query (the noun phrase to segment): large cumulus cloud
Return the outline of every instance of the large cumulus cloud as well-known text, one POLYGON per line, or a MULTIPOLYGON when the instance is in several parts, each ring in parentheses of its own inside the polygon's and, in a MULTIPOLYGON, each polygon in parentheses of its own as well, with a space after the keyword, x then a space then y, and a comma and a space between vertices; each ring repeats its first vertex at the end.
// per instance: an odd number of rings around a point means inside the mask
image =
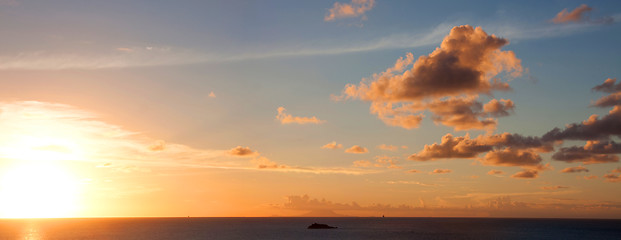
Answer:
POLYGON ((493 91, 510 89, 509 84, 500 80, 503 75, 519 76, 523 70, 520 61, 512 51, 501 51, 502 47, 508 44, 508 40, 493 35, 489 35, 479 27, 464 25, 453 28, 440 45, 431 54, 419 57, 415 62, 411 53, 398 60, 394 66, 379 74, 374 74, 371 79, 364 79, 357 85, 348 83, 340 97, 371 101, 371 112, 375 114, 387 124, 409 129, 418 127, 423 117, 423 111, 428 110, 433 114, 433 120, 437 123, 453 127, 457 130, 478 129, 494 129, 497 123, 493 117, 505 116, 514 109, 514 104, 509 100, 493 100, 484 105, 478 99, 480 94, 490 95, 493 91), (408 65, 412 65, 412 69, 406 70, 408 65))

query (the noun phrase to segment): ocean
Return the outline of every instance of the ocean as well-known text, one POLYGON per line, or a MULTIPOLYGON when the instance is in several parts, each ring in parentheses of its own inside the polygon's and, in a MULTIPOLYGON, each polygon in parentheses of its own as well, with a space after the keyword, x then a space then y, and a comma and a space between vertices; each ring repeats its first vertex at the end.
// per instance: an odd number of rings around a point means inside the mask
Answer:
POLYGON ((320 218, 307 217, 303 218, 90 218, 58 219, 0 219, 0 239, 128 239, 137 240, 146 239, 150 240, 163 239, 286 239, 563 239, 621 239, 621 220, 569 219, 448 218, 320 218), (307 229, 307 226, 316 222, 338 227, 337 229, 307 229))

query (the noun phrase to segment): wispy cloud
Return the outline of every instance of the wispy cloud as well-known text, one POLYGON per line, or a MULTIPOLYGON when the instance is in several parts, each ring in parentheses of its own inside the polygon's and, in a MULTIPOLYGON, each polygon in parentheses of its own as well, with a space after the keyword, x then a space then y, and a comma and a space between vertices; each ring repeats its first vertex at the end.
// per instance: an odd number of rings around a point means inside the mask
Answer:
POLYGON ((205 168, 292 172, 323 174, 363 174, 374 172, 369 170, 349 168, 334 168, 293 166, 277 163, 261 155, 256 151, 249 148, 240 146, 230 149, 200 149, 177 143, 154 139, 141 133, 127 130, 122 127, 104 122, 98 115, 69 105, 34 101, 23 101, 21 102, 0 102, 0 111, 3 115, 0 119, 0 159, 21 160, 25 161, 34 159, 54 161, 70 160, 91 162, 95 165, 121 172, 147 170, 151 168, 205 168), (239 156, 249 158, 249 160, 239 158, 239 156))
MULTIPOLYGON (((240 52, 228 52, 208 53, 198 49, 188 49, 176 46, 151 46, 119 47, 112 49, 88 53, 74 52, 61 52, 41 50, 31 51, 25 51, 15 54, 6 54, 0 55, 0 70, 22 69, 27 70, 97 69, 145 67, 193 64, 231 62, 277 58, 337 55, 391 49, 409 49, 435 45, 439 44, 452 27, 463 21, 456 21, 439 24, 432 28, 421 31, 410 31, 395 33, 369 40, 360 40, 337 43, 321 39, 299 44, 295 46, 275 47, 262 46, 240 52)), ((597 30, 593 23, 534 25, 521 25, 514 23, 492 22, 481 24, 489 31, 499 36, 513 40, 524 40, 559 37, 597 30)), ((619 22, 621 17, 615 15, 613 22, 619 22)))

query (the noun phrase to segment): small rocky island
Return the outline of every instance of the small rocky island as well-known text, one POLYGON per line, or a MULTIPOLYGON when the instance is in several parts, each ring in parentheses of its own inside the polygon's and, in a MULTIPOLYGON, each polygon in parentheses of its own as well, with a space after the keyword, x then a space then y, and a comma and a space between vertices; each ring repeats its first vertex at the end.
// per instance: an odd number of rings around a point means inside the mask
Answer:
POLYGON ((330 226, 326 224, 322 224, 314 223, 309 226, 308 225, 308 229, 333 229, 338 227, 336 227, 330 226))

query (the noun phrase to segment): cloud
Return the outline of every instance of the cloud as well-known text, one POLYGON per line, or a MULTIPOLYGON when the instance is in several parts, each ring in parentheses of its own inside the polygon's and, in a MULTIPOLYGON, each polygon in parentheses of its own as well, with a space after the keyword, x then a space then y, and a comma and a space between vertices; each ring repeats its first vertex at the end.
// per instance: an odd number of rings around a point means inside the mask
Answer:
POLYGON ((216 98, 216 95, 212 90, 208 95, 209 98, 216 98))
POLYGON ((149 149, 153 151, 161 151, 165 150, 166 144, 166 142, 162 140, 160 140, 149 146, 149 149))
POLYGON ((621 173, 621 167, 617 167, 617 168, 610 171, 613 173, 621 173))
POLYGON ((582 166, 579 166, 575 167, 569 167, 562 170, 561 173, 575 173, 584 172, 588 172, 590 171, 586 168, 582 166))
POLYGON ((363 14, 370 10, 374 7, 375 0, 352 0, 351 3, 345 3, 335 2, 332 8, 328 10, 328 13, 324 16, 324 21, 334 21, 335 19, 346 18, 350 18, 361 17, 364 21, 367 17, 363 14))
POLYGON ((293 124, 291 123, 300 124, 320 124, 326 122, 322 120, 321 120, 314 116, 312 117, 301 117, 295 116, 295 117, 289 114, 285 113, 286 108, 282 107, 277 108, 278 114, 275 118, 281 122, 281 124, 293 124))
POLYGON ((524 178, 528 179, 533 178, 537 178, 538 176, 538 171, 536 170, 532 170, 533 169, 529 170, 525 170, 518 172, 511 176, 511 177, 516 178, 524 178))
POLYGON ((353 146, 345 150, 346 153, 361 154, 369 152, 367 148, 356 145, 353 146))
POLYGON ((600 107, 608 107, 613 106, 613 108, 608 114, 601 118, 597 115, 592 115, 586 120, 581 123, 574 123, 567 125, 565 129, 555 128, 542 136, 543 139, 547 141, 572 140, 606 140, 613 136, 621 136, 621 105, 618 105, 618 102, 611 100, 621 93, 621 83, 615 84, 616 79, 612 79, 608 78, 604 83, 593 88, 593 90, 611 94, 601 98, 593 105, 600 107))
POLYGON ((606 180, 604 181, 611 182, 621 182, 621 176, 620 178, 619 174, 609 173, 611 174, 606 174, 602 177, 606 180))
POLYGON ((582 147, 575 146, 569 147, 565 147, 558 150, 552 157, 555 160, 569 162, 581 162, 585 164, 603 163, 618 162, 619 158, 615 154, 621 153, 621 144, 618 144, 613 141, 607 142, 591 141, 587 141, 586 145, 582 147))
POLYGON ((436 169, 431 172, 429 173, 432 174, 443 174, 450 173, 453 171, 449 169, 436 169))
POLYGON ((112 49, 112 51, 101 51, 94 53, 60 52, 50 51, 22 52, 11 56, 8 55, 0 56, 0 69, 51 70, 78 69, 110 69, 134 67, 169 66, 207 62, 216 60, 216 57, 205 54, 201 54, 194 50, 164 46, 158 47, 137 47, 112 49))
POLYGON ((405 172, 410 173, 417 173, 421 172, 421 171, 414 169, 412 169, 405 172))
MULTIPOLYGON (((392 151, 396 151, 401 147, 393 145, 380 144, 382 145, 378 145, 377 147, 382 150, 392 151)), ((408 148, 406 146, 402 146, 401 148, 406 147, 404 148, 408 148)))
POLYGON ((383 156, 375 156, 375 160, 376 161, 372 162, 368 160, 358 160, 353 162, 353 165, 357 167, 371 167, 384 168, 399 169, 403 168, 401 166, 397 166, 398 162, 395 157, 383 156))
POLYGON ((490 171, 486 173, 489 175, 500 175, 504 174, 504 172, 500 170, 490 170, 490 171))
POLYGON ((542 159, 538 154, 531 150, 524 150, 514 149, 510 147, 500 150, 493 150, 487 153, 481 162, 485 165, 502 166, 539 166, 542 160, 542 159))
POLYGON ((247 147, 238 146, 229 150, 228 153, 229 154, 233 156, 244 157, 249 157, 258 155, 258 152, 254 151, 247 147))
POLYGON ((614 93, 621 92, 621 83, 617 84, 615 84, 617 79, 615 78, 609 78, 605 80, 603 84, 593 87, 592 90, 607 93, 614 93))
POLYGON ((353 165, 357 167, 371 167, 373 165, 370 161, 366 160, 358 160, 353 162, 353 165))
POLYGON ((584 176, 582 177, 586 180, 591 180, 599 178, 597 177, 599 176, 591 175, 589 176, 584 176))
POLYGON ((374 74, 371 80, 363 79, 358 85, 350 84, 346 85, 338 99, 358 99, 371 102, 371 112, 375 114, 387 124, 411 129, 418 127, 423 117, 422 111, 427 110, 432 111, 434 122, 453 127, 457 130, 480 129, 495 129, 496 121, 488 116, 504 116, 515 107, 511 100, 490 101, 485 109, 483 104, 478 101, 479 93, 488 95, 497 90, 505 91, 510 89, 508 83, 499 81, 501 73, 511 78, 521 75, 522 69, 521 62, 512 51, 499 50, 509 42, 494 35, 489 35, 479 27, 475 28, 466 25, 453 28, 437 49, 427 56, 421 56, 415 62, 410 52, 405 59, 401 58, 397 60, 394 66, 379 74, 374 74), (408 65, 412 65, 412 69, 406 70, 408 65))
POLYGON ((593 88, 591 90, 607 93, 612 93, 609 95, 601 98, 591 105, 601 107, 609 107, 619 105, 621 105, 621 83, 615 84, 617 78, 609 78, 604 81, 604 83, 593 88))
POLYGON ((89 162, 104 169, 120 172, 147 172, 154 168, 164 169, 173 168, 195 168, 232 169, 252 171, 272 171, 323 174, 366 174, 374 171, 346 168, 331 168, 292 166, 276 163, 262 156, 257 152, 245 147, 238 146, 232 149, 208 149, 194 148, 184 145, 151 138, 141 133, 129 131, 119 126, 104 122, 95 114, 69 105, 34 101, 23 101, 21 102, 0 102, 0 133, 0 159, 19 160, 30 160, 31 156, 36 155, 42 160, 89 162), (238 161, 240 157, 252 157, 247 161, 238 161))
POLYGON ((475 159, 479 154, 487 152, 485 158, 479 159, 484 165, 507 166, 525 166, 534 167, 539 165, 541 159, 537 152, 547 152, 552 150, 552 145, 543 141, 537 137, 525 137, 518 134, 503 133, 494 135, 481 135, 471 139, 468 134, 462 137, 453 137, 450 133, 443 136, 441 142, 430 145, 425 145, 423 149, 417 153, 410 155, 407 159, 417 161, 426 161, 442 159, 475 159))
POLYGON ((338 144, 334 141, 331 142, 322 146, 321 148, 324 149, 339 149, 343 148, 343 145, 342 144, 338 144))
POLYGON ((556 190, 565 188, 569 188, 569 187, 557 185, 558 186, 544 186, 540 188, 543 190, 556 190))
MULTIPOLYGON (((323 199, 312 198, 307 195, 292 195, 286 197, 284 203, 271 205, 274 209, 285 210, 294 210, 297 214, 301 212, 318 212, 322 211, 327 213, 354 216, 378 216, 385 215, 391 217, 518 217, 529 218, 545 216, 559 218, 578 218, 602 216, 608 216, 615 219, 621 211, 621 204, 617 202, 604 201, 588 202, 573 200, 561 202, 556 201, 549 203, 531 203, 512 200, 512 196, 517 197, 528 195, 553 195, 562 194, 567 191, 540 191, 531 193, 474 193, 463 196, 455 196, 451 198, 465 198, 473 200, 473 204, 469 204, 465 207, 461 205, 447 205, 440 203, 442 199, 436 199, 437 203, 419 198, 416 206, 408 204, 395 205, 375 203, 366 205, 362 205, 354 201, 347 203, 341 203, 323 199)), ((426 186, 430 185, 414 181, 388 181, 387 184, 408 184, 426 186)))
POLYGON ((402 181, 388 181, 385 183, 390 184, 398 184, 415 185, 425 186, 429 187, 434 186, 438 186, 435 184, 427 184, 416 181, 406 181, 400 180, 402 181))
POLYGON ((376 167, 383 167, 397 169, 399 169, 403 168, 401 166, 397 166, 398 162, 396 159, 398 157, 380 156, 376 156, 375 159, 376 163, 373 165, 376 167))
POLYGON ((564 9, 555 16, 556 17, 551 20, 553 23, 562 23, 575 22, 579 22, 584 20, 584 14, 592 10, 593 9, 585 4, 581 5, 570 12, 567 11, 567 9, 564 9))

